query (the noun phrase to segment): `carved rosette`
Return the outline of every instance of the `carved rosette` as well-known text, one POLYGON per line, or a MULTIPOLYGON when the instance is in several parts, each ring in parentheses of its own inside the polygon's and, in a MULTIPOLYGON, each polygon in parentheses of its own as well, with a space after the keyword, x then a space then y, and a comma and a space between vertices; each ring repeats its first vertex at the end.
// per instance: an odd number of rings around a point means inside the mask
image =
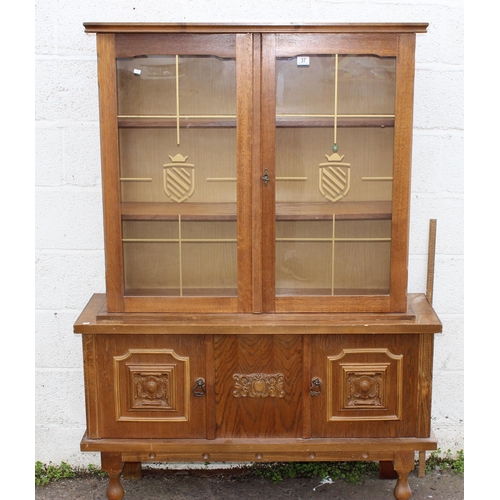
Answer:
POLYGON ((383 374, 380 372, 352 372, 347 375, 347 384, 348 388, 347 393, 347 406, 353 407, 361 405, 364 406, 382 406, 382 400, 383 374))
POLYGON ((133 377, 134 389, 134 395, 133 408, 139 408, 162 407, 167 408, 171 407, 170 398, 170 384, 169 373, 165 372, 163 373, 134 373, 133 377))
POLYGON ((284 375, 280 373, 274 374, 234 374, 233 378, 235 381, 233 395, 236 398, 244 397, 257 398, 274 397, 279 398, 283 398, 285 394, 283 387, 284 385, 284 375))

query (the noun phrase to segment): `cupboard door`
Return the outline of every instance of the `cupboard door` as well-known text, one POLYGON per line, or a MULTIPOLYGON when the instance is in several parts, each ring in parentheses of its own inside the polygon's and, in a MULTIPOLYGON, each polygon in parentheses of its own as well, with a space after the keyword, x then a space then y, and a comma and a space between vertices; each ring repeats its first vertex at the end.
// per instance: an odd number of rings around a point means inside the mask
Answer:
POLYGON ((311 345, 310 398, 312 437, 367 437, 375 435, 382 437, 397 437, 417 435, 418 422, 419 336, 410 334, 403 335, 362 335, 314 336, 311 345))
POLYGON ((207 436, 206 397, 206 364, 207 341, 204 336, 122 335, 97 335, 97 359, 100 437, 105 438, 123 437, 132 438, 162 438, 195 437, 202 438, 207 436))
POLYGON ((412 82, 400 78, 409 71, 400 60, 400 47, 397 35, 374 37, 350 35, 263 35, 263 94, 268 97, 263 120, 264 162, 269 178, 263 190, 266 232, 270 237, 265 240, 265 272, 270 276, 265 297, 265 309, 271 311, 370 311, 374 312, 403 311, 406 304, 406 251, 401 252, 407 243, 408 202, 404 195, 409 187, 410 146, 411 138, 399 113, 409 105, 406 94, 411 91, 412 82))
POLYGON ((302 337, 298 335, 216 335, 214 341, 215 391, 217 437, 249 438, 264 437, 302 437, 302 337))
POLYGON ((114 55, 102 71, 101 81, 115 81, 116 107, 109 105, 113 84, 103 85, 101 102, 106 101, 104 120, 115 120, 117 149, 110 157, 103 155, 107 198, 105 204, 108 244, 108 310, 128 312, 155 311, 181 312, 186 311, 234 312, 245 309, 242 297, 246 294, 250 245, 247 234, 249 206, 242 191, 249 188, 245 178, 247 174, 248 148, 242 139, 250 125, 246 117, 245 92, 251 72, 251 38, 239 35, 117 35, 114 41, 114 55))

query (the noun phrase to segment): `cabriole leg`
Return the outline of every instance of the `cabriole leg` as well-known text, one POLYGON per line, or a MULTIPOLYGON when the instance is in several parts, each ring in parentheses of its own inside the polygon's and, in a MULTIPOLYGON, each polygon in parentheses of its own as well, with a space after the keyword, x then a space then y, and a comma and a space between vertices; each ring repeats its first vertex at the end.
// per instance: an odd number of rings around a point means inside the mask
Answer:
POLYGON ((394 468, 398 475, 398 479, 394 491, 394 495, 397 500, 408 500, 411 496, 411 490, 408 481, 408 475, 414 468, 414 451, 403 451, 395 453, 394 468))
POLYGON ((122 500, 125 492, 120 481, 120 477, 123 467, 121 453, 101 452, 101 468, 107 473, 109 478, 108 487, 106 491, 107 500, 122 500))

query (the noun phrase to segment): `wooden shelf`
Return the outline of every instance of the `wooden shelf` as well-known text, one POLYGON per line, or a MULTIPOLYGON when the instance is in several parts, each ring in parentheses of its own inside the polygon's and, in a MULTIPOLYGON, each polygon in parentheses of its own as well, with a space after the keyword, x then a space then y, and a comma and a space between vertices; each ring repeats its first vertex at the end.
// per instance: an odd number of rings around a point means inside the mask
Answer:
MULTIPOLYGON (((182 296, 189 297, 200 297, 204 296, 209 297, 226 297, 237 296, 237 289, 233 288, 183 288, 182 296)), ((125 289, 125 296, 157 296, 176 297, 181 296, 179 288, 147 288, 143 289, 125 289)), ((327 288, 319 289, 309 288, 311 289, 276 289, 276 296, 331 296, 331 290, 327 288)), ((334 295, 389 295, 389 290, 387 289, 336 289, 334 295)))
MULTIPOLYGON (((328 116, 293 115, 278 116, 276 118, 276 127, 308 127, 321 127, 334 128, 334 116, 328 116)), ((369 127, 394 127, 394 116, 346 116, 337 118, 337 127, 344 128, 369 127)))
MULTIPOLYGON (((183 297, 237 297, 237 288, 189 288, 183 287, 182 294, 183 297)), ((125 296, 149 296, 156 297, 160 296, 173 297, 177 297, 181 296, 179 288, 157 288, 153 289, 150 288, 146 289, 125 289, 125 296)))
MULTIPOLYGON (((334 214, 337 220, 391 220, 391 201, 374 201, 372 202, 353 202, 327 203, 321 202, 299 203, 276 203, 276 221, 299 220, 332 220, 334 214)), ((142 202, 132 203, 122 203, 122 220, 132 221, 137 220, 178 220, 179 216, 184 220, 212 220, 229 221, 236 220, 236 203, 188 203, 180 204, 167 202, 167 203, 142 202)))
POLYGON ((128 202, 121 205, 122 211, 122 220, 178 220, 179 216, 184 220, 227 220, 229 221, 236 220, 236 203, 186 203, 180 204, 168 202, 142 202, 132 203, 128 202))
MULTIPOLYGON (((179 128, 232 128, 236 127, 236 119, 234 116, 208 117, 199 116, 187 117, 180 117, 178 124, 175 116, 118 116, 118 124, 120 128, 176 128, 179 124, 179 128)), ((298 128, 302 127, 309 128, 323 128, 321 127, 333 128, 334 124, 334 116, 323 116, 297 115, 276 116, 276 127, 281 128, 298 128)), ((394 127, 394 116, 349 116, 349 117, 337 117, 337 127, 344 128, 369 127, 394 127)))
POLYGON ((286 203, 277 203, 276 212, 276 220, 280 221, 285 220, 332 220, 334 214, 337 220, 391 220, 391 201, 373 201, 371 202, 352 202, 326 203, 322 202, 286 203))
MULTIPOLYGON (((176 117, 146 116, 118 116, 118 126, 121 128, 177 128, 177 123, 176 117)), ((220 117, 185 117, 179 119, 179 128, 236 128, 236 117, 220 117)))

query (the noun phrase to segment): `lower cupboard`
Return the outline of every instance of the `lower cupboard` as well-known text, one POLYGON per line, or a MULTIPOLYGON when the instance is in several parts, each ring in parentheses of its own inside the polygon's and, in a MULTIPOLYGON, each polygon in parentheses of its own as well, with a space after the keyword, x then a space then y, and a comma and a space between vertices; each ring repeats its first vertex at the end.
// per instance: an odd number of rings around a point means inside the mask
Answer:
MULTIPOLYGON (((110 476, 109 499, 122 499, 120 476, 122 469, 139 468, 142 461, 234 462, 332 460, 373 460, 392 464, 399 477, 396 498, 408 498, 409 487, 405 477, 413 468, 415 451, 436 449, 437 445, 430 428, 432 380, 433 330, 441 330, 428 303, 416 299, 422 314, 399 315, 384 324, 360 317, 340 326, 331 316, 315 328, 313 319, 319 321, 321 317, 299 316, 291 322, 275 315, 243 318, 236 327, 229 317, 155 318, 140 316, 124 320, 118 315, 83 313, 74 330, 82 334, 87 416, 87 430, 81 445, 83 451, 101 451, 103 468, 110 476)), ((100 298, 95 296, 87 307, 95 312, 100 298)))

